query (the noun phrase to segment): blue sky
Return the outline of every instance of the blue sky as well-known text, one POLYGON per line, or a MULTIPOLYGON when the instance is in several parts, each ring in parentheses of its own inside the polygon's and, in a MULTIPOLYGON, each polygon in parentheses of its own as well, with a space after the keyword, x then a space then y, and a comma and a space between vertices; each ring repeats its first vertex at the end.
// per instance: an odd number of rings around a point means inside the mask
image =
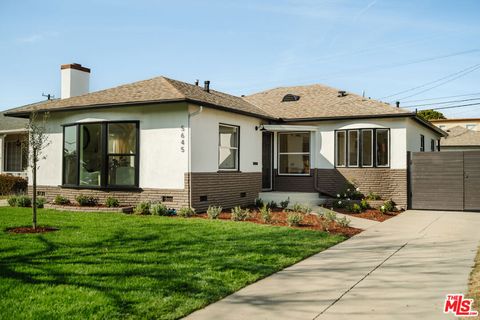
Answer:
MULTIPOLYGON (((1 0, 0 5, 0 110, 42 100, 42 91, 60 97, 60 64, 76 62, 92 69, 91 84, 92 91, 162 75, 188 82, 210 80, 214 89, 238 95, 251 93, 274 87, 318 83, 361 94, 365 90, 367 96, 377 99, 454 74, 480 63, 480 1, 388 1, 376 0, 206 1, 126 1, 122 0, 90 1, 19 1, 1 0)), ((476 93, 480 99, 480 69, 432 90, 401 100, 405 107, 412 100, 476 93)), ((444 110, 448 117, 480 117, 480 105, 473 107, 444 110)), ((383 99, 390 102, 417 92, 409 91, 402 95, 383 99)))

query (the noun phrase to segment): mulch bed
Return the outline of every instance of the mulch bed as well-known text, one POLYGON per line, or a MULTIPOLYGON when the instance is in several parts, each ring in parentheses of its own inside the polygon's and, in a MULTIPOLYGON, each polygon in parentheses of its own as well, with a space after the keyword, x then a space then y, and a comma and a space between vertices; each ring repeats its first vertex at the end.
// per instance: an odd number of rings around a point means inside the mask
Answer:
POLYGON ((40 227, 40 226, 35 229, 32 227, 19 227, 7 228, 6 231, 10 233, 21 234, 23 234, 44 233, 57 231, 59 230, 58 228, 50 227, 40 227))
POLYGON ((387 214, 381 212, 380 210, 376 209, 367 209, 366 211, 359 213, 353 213, 345 209, 341 208, 334 208, 333 210, 337 212, 355 217, 368 219, 371 220, 382 222, 389 219, 394 217, 401 213, 401 211, 395 212, 391 212, 387 214))
MULTIPOLYGON (((313 214, 305 214, 304 218, 301 224, 292 228, 302 229, 306 229, 318 231, 325 231, 322 226, 321 221, 323 218, 313 214)), ((342 227, 335 222, 330 224, 327 232, 334 234, 341 234, 346 236, 351 237, 363 231, 364 230, 356 228, 350 227, 342 227)), ((272 211, 272 221, 267 225, 280 226, 288 226, 287 220, 288 212, 281 211, 272 211)), ((245 221, 259 224, 266 224, 260 216, 259 212, 255 211, 251 211, 250 217, 245 221)), ((224 220, 231 220, 231 215, 230 211, 223 211, 220 215, 219 219, 224 220)), ((207 213, 200 213, 195 216, 199 218, 208 219, 207 213)))

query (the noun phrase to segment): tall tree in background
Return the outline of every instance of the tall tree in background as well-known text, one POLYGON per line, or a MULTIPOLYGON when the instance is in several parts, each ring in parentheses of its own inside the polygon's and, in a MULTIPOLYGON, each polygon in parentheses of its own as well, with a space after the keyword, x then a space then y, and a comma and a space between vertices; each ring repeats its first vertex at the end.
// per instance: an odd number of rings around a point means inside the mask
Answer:
POLYGON ((418 112, 417 111, 417 115, 425 120, 431 120, 442 119, 446 119, 446 118, 443 114, 443 113, 433 110, 422 110, 418 112))
POLYGON ((40 115, 35 111, 31 113, 26 129, 29 133, 28 142, 24 144, 27 149, 28 159, 28 167, 32 169, 32 226, 35 230, 37 226, 37 172, 39 168, 39 160, 46 159, 46 155, 42 152, 47 148, 50 143, 47 133, 46 124, 49 115, 46 112, 40 115))

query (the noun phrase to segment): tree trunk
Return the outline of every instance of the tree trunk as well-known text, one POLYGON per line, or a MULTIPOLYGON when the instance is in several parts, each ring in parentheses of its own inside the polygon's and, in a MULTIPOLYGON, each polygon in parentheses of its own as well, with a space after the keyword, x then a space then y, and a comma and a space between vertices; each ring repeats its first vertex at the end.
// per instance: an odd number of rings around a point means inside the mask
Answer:
POLYGON ((37 197, 37 193, 36 189, 37 185, 36 178, 37 172, 37 153, 35 148, 33 148, 33 157, 32 176, 33 180, 32 187, 32 193, 33 191, 32 198, 32 205, 33 215, 32 219, 33 229, 36 229, 37 225, 37 200, 36 202, 37 197))

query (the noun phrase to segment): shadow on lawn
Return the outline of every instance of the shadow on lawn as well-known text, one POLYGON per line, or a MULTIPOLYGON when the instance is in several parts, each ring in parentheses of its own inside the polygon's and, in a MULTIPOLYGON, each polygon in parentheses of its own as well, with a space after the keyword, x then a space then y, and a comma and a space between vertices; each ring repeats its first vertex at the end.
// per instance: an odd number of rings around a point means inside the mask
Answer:
POLYGON ((14 248, 10 248, 8 255, 0 258, 0 278, 8 278, 32 285, 41 284, 51 286, 67 285, 72 287, 72 291, 79 287, 97 291, 109 299, 117 312, 115 316, 136 315, 139 311, 133 305, 145 302, 142 297, 148 292, 150 298, 160 304, 172 295, 181 295, 186 298, 170 303, 160 310, 174 312, 185 300, 193 297, 198 302, 185 308, 196 309, 225 296, 260 277, 267 276, 285 265, 286 258, 291 264, 304 256, 306 251, 310 254, 330 246, 336 241, 332 239, 325 241, 323 247, 315 246, 301 250, 289 241, 275 233, 260 234, 252 232, 233 235, 223 235, 217 239, 207 232, 197 232, 186 226, 177 225, 173 229, 170 225, 142 235, 134 235, 123 229, 114 231, 111 235, 98 241, 72 243, 49 239, 43 235, 36 235, 34 240, 40 242, 43 248, 27 254, 14 254, 14 248), (169 237, 168 232, 183 233, 181 238, 169 237), (250 244, 254 236, 255 245, 250 244))

